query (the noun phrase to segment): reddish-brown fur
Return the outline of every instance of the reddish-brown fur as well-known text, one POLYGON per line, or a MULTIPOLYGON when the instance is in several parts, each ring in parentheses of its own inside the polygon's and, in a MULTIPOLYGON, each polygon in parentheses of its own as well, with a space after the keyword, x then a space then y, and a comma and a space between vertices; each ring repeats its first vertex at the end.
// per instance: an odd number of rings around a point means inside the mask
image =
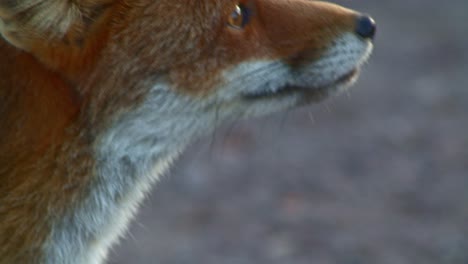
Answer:
POLYGON ((13 16, 12 7, 0 2, 0 18, 9 23, 17 23, 16 32, 3 31, 0 40, 0 263, 33 263, 41 259, 41 250, 50 232, 50 224, 84 196, 94 174, 94 160, 92 148, 100 134, 114 117, 137 106, 145 96, 150 86, 139 81, 163 73, 167 75, 172 86, 179 92, 202 98, 219 82, 219 71, 247 60, 267 58, 289 58, 292 64, 319 57, 321 53, 339 33, 353 29, 356 13, 337 6, 302 0, 288 1, 240 1, 254 10, 255 16, 245 31, 234 30, 219 21, 230 15, 237 1, 175 1, 75 0, 71 2, 82 16, 76 16, 65 32, 56 32, 52 22, 43 28, 36 28, 22 17, 27 10, 13 16))

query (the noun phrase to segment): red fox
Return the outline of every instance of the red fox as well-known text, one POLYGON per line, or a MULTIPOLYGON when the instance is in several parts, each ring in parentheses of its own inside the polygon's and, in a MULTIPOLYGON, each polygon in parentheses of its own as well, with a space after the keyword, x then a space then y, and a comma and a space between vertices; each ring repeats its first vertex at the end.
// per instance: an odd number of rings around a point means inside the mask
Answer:
POLYGON ((321 100, 351 85, 356 80, 360 69, 371 53, 376 26, 371 17, 330 3, 301 0, 1 0, 0 8, 0 263, 88 264, 105 262, 108 249, 121 237, 139 204, 153 183, 193 139, 208 133, 220 123, 235 119, 262 115, 321 100))

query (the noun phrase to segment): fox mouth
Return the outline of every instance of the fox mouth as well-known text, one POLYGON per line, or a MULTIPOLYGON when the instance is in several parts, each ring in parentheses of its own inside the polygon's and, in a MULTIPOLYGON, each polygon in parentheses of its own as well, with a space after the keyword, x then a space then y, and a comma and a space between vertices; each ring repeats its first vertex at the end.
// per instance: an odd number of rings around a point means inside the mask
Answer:
POLYGON ((273 91, 269 90, 246 94, 243 96, 245 100, 249 100, 253 101, 278 98, 296 94, 302 94, 306 102, 313 101, 317 101, 325 98, 337 90, 340 90, 342 87, 351 85, 355 81, 359 75, 360 69, 356 67, 352 70, 333 81, 328 84, 318 86, 296 85, 286 85, 279 88, 273 91))

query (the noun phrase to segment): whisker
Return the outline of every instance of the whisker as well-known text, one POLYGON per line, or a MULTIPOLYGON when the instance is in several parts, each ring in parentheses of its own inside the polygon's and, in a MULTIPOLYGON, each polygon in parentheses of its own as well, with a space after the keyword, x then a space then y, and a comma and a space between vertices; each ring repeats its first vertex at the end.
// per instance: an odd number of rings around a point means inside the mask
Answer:
POLYGON ((311 109, 308 109, 308 113, 307 111, 310 122, 311 120, 312 125, 315 125, 316 124, 316 120, 313 114, 311 109))
MULTIPOLYGON (((210 143, 210 153, 213 154, 213 150, 215 149, 216 139, 217 131, 218 131, 217 129, 213 129, 211 138, 210 143)), ((220 104, 218 103, 214 104, 216 105, 214 113, 214 127, 218 127, 219 117, 219 112, 220 104)))

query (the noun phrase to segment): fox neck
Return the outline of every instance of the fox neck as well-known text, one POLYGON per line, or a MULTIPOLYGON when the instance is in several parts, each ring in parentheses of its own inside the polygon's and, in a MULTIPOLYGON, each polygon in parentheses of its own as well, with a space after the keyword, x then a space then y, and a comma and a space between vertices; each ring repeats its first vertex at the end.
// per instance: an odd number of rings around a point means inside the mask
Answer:
POLYGON ((143 102, 136 108, 116 118, 111 125, 100 134, 93 147, 96 162, 94 176, 90 181, 85 197, 59 222, 54 225, 51 239, 46 251, 46 263, 100 263, 107 256, 107 250, 125 231, 128 223, 151 186, 167 169, 172 162, 185 147, 196 137, 207 130, 210 126, 205 124, 215 119, 209 115, 198 115, 188 112, 195 103, 178 95, 168 92, 166 85, 158 85, 151 89, 143 102), (54 259, 60 256, 67 256, 67 260, 59 259, 54 259), (186 111, 179 106, 186 105, 186 111))

